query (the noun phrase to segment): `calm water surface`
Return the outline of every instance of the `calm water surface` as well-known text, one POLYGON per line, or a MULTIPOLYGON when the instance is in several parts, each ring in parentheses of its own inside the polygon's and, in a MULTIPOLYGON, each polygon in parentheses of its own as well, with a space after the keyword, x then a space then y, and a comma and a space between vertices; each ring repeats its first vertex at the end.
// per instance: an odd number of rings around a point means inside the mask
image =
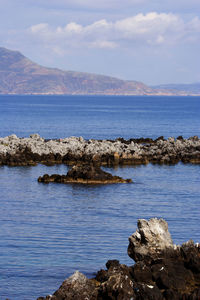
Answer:
POLYGON ((107 138, 116 138, 120 136, 125 138, 138 137, 157 137, 163 134, 165 137, 183 135, 185 138, 193 135, 200 135, 200 126, 199 122, 200 106, 200 97, 138 97, 102 96, 104 97, 86 96, 0 96, 0 110, 1 114, 0 123, 0 136, 5 136, 14 133, 21 137, 29 135, 36 132, 47 138, 62 138, 68 136, 82 136, 85 138, 96 138, 100 139, 107 138))
MULTIPOLYGON (((37 177, 46 173, 66 174, 68 166, 61 165, 50 167, 39 165, 35 167, 0 167, 0 203, 1 207, 0 226, 0 299, 8 298, 12 300, 32 300, 40 296, 53 293, 59 286, 63 280, 77 269, 90 276, 100 268, 104 268, 107 259, 118 259, 123 263, 130 264, 134 263, 126 254, 128 243, 128 236, 135 231, 138 218, 164 217, 168 222, 174 243, 181 243, 191 238, 196 242, 200 240, 199 233, 200 229, 199 220, 200 216, 199 205, 199 187, 200 165, 180 164, 173 166, 162 166, 154 165, 109 169, 114 174, 127 178, 132 178, 134 184, 84 186, 80 185, 42 184, 37 182, 37 177)), ((200 99, 191 97, 171 97, 78 97, 0 96, 0 136, 4 136, 14 133, 20 136, 27 136, 36 132, 46 138, 54 138, 72 136, 82 136, 86 138, 146 137, 171 136, 183 135, 185 137, 200 135, 199 111, 200 105, 200 99)))

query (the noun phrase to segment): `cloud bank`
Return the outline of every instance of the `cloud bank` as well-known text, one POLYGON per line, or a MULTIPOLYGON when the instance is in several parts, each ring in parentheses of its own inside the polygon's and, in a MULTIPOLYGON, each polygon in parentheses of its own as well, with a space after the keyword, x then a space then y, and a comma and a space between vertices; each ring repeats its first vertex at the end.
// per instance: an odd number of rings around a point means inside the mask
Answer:
POLYGON ((138 14, 134 16, 118 20, 114 22, 110 22, 105 19, 100 20, 84 26, 75 22, 69 23, 64 26, 51 27, 48 23, 42 23, 34 25, 27 29, 27 33, 40 42, 46 45, 59 47, 64 50, 65 47, 70 48, 79 48, 83 47, 88 48, 102 48, 113 49, 118 47, 143 46, 176 45, 174 44, 185 42, 194 42, 199 40, 200 28, 200 20, 197 16, 186 22, 180 16, 170 13, 160 13, 152 12, 145 14, 138 14))

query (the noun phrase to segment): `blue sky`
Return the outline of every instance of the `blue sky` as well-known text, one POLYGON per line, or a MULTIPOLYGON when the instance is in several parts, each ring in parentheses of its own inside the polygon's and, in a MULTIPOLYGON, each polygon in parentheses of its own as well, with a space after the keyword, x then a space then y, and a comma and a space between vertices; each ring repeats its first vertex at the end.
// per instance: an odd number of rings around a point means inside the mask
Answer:
POLYGON ((0 32, 1 46, 20 51, 34 61, 42 65, 69 70, 89 72, 114 76, 124 79, 141 81, 147 84, 180 83, 200 82, 200 0, 169 0, 161 1, 155 0, 102 0, 0 0, 0 17, 1 23, 0 32))

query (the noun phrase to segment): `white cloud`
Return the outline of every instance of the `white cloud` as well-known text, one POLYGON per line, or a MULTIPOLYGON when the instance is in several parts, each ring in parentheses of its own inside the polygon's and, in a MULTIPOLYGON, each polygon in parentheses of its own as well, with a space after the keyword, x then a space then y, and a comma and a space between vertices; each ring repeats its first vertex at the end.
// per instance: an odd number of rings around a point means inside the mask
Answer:
POLYGON ((108 48, 112 49, 118 46, 131 45, 137 46, 144 45, 157 45, 167 44, 165 45, 175 44, 187 40, 194 40, 199 39, 200 29, 200 20, 197 16, 188 22, 184 22, 183 18, 171 13, 170 14, 151 12, 146 14, 140 14, 113 22, 109 22, 104 19, 95 22, 86 26, 73 22, 69 23, 64 26, 52 27, 45 23, 37 24, 32 26, 28 29, 29 33, 41 42, 46 43, 53 47, 57 46, 61 49, 66 46, 69 48, 89 47, 98 48, 108 48))
POLYGON ((64 27, 64 32, 75 33, 73 34, 81 33, 81 32, 83 28, 81 25, 74 23, 76 22, 72 22, 68 24, 67 24, 65 28, 64 27))
POLYGON ((135 16, 118 21, 115 23, 115 27, 118 32, 121 33, 121 36, 127 39, 138 39, 144 41, 142 42, 147 42, 156 43, 157 40, 161 41, 160 37, 163 36, 163 42, 167 38, 170 32, 170 40, 172 40, 173 36, 178 33, 182 32, 184 26, 184 22, 177 16, 173 14, 167 14, 163 13, 159 14, 155 12, 152 12, 145 15, 143 14, 139 14, 135 16))
POLYGON ((47 23, 39 23, 41 24, 37 24, 30 27, 30 29, 33 34, 40 33, 38 34, 48 33, 49 29, 49 27, 47 23))
POLYGON ((52 48, 53 53, 54 53, 59 56, 64 56, 65 55, 65 51, 58 46, 56 46, 52 48))
POLYGON ((194 17, 189 23, 188 30, 192 32, 196 32, 200 33, 200 19, 198 17, 194 17))
POLYGON ((108 48, 112 49, 117 47, 117 44, 115 42, 100 40, 101 41, 96 41, 91 43, 90 46, 92 48, 105 48, 110 49, 108 48))

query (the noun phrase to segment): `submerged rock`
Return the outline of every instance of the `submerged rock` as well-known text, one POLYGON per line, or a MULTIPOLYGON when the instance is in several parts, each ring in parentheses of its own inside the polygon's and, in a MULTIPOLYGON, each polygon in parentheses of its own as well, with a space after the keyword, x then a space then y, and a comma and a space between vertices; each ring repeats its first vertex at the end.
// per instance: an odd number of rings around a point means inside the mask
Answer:
POLYGON ((78 272, 64 281, 60 288, 52 295, 45 298, 41 297, 37 300, 118 300, 196 300, 200 299, 200 245, 190 241, 180 246, 173 245, 168 228, 167 222, 162 219, 153 218, 148 221, 142 220, 138 220, 138 230, 129 239, 128 254, 136 260, 136 264, 130 267, 120 264, 118 260, 109 260, 106 264, 107 269, 98 271, 95 278, 91 279, 87 279, 84 275, 78 272))
POLYGON ((38 178, 38 181, 41 182, 47 183, 51 182, 64 183, 76 183, 95 184, 99 184, 120 183, 130 183, 133 181, 130 179, 124 179, 118 176, 114 176, 111 174, 104 171, 97 165, 95 165, 91 163, 92 164, 84 164, 79 166, 77 165, 73 166, 71 170, 68 171, 67 175, 60 175, 56 174, 50 175, 46 174, 43 176, 38 178))

